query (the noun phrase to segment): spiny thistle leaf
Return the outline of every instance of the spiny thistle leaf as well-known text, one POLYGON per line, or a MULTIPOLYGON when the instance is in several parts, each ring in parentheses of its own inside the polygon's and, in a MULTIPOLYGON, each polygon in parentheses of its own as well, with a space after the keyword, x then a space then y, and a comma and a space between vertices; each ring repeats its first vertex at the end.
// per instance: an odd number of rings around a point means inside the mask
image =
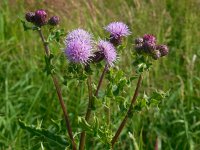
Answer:
POLYGON ((80 126, 82 129, 83 130, 91 134, 93 133, 92 126, 89 124, 88 123, 83 117, 78 117, 78 122, 80 126))
POLYGON ((60 29, 56 30, 53 30, 49 35, 47 39, 48 43, 49 42, 56 40, 54 41, 59 42, 61 38, 61 37, 65 35, 64 30, 65 29, 60 29))
POLYGON ((26 130, 34 135, 47 138, 49 140, 55 144, 59 145, 60 146, 65 147, 69 146, 69 145, 68 141, 61 136, 59 135, 57 135, 51 132, 46 129, 41 128, 37 128, 33 125, 27 125, 22 121, 20 120, 18 121, 21 128, 26 130))
POLYGON ((24 30, 24 31, 31 30, 39 30, 39 27, 33 26, 31 27, 27 25, 26 21, 25 21, 21 19, 20 20, 23 26, 24 30))

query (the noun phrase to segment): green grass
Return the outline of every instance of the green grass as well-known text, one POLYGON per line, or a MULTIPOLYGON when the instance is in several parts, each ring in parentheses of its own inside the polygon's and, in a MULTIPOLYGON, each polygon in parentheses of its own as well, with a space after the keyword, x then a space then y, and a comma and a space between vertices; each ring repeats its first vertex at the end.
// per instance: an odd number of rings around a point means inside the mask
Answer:
MULTIPOLYGON (((23 18, 25 12, 29 10, 34 10, 38 8, 45 8, 51 14, 58 14, 62 20, 60 27, 65 29, 66 32, 78 27, 84 28, 94 33, 95 38, 106 36, 102 27, 112 21, 123 21, 128 24, 133 32, 132 36, 128 37, 128 42, 132 42, 135 37, 148 33, 156 34, 159 43, 164 43, 168 44, 170 48, 170 52, 169 56, 156 62, 150 73, 145 75, 144 81, 142 87, 142 92, 149 94, 155 89, 160 89, 164 91, 170 90, 170 96, 161 103, 159 112, 152 109, 134 113, 132 120, 128 123, 126 128, 121 135, 118 143, 115 149, 135 149, 137 145, 141 150, 150 149, 154 149, 155 142, 157 137, 161 140, 162 149, 190 150, 197 150, 200 146, 200 67, 200 31, 199 8, 200 2, 197 0, 145 0, 141 1, 137 0, 120 0, 110 1, 104 0, 100 1, 85 0, 81 1, 57 0, 60 2, 52 6, 53 2, 46 3, 42 2, 28 2, 19 0, 15 1, 4 0, 0 2, 0 149, 38 149, 40 142, 30 134, 19 127, 18 120, 20 118, 29 124, 37 124, 37 120, 42 122, 42 126, 48 127, 52 124, 51 119, 57 120, 62 118, 62 113, 51 79, 43 73, 44 63, 43 48, 37 34, 31 31, 24 32, 18 17, 23 18), (132 133, 135 138, 130 138, 128 132, 132 133)), ((64 86, 62 88, 72 123, 73 131, 77 126, 77 116, 84 115, 87 103, 87 91, 85 88, 85 83, 72 82, 68 87, 64 86)), ((63 45, 55 46, 51 50, 58 56, 55 60, 55 64, 59 67, 58 72, 61 76, 65 73, 66 62, 62 54, 63 45)), ((133 47, 128 47, 127 51, 123 52, 123 56, 119 64, 127 74, 132 72, 128 64, 132 62, 129 54, 133 47)), ((116 125, 120 124, 124 112, 113 112, 113 118, 119 115, 121 119, 115 120, 116 125)), ((131 96, 134 86, 126 92, 131 96)), ((102 149, 102 145, 96 145, 96 149, 102 149)), ((87 149, 93 149, 88 146, 87 149)))

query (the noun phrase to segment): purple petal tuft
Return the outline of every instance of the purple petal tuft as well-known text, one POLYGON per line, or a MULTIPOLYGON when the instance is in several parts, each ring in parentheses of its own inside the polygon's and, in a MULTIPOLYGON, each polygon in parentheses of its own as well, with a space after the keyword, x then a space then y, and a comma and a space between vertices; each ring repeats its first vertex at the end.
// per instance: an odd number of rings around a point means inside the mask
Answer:
POLYGON ((67 47, 65 50, 65 52, 69 60, 70 61, 76 63, 86 64, 88 63, 90 58, 92 55, 92 46, 88 43, 84 43, 86 42, 79 40, 81 39, 75 39, 68 42, 67 47))
POLYGON ((105 28, 106 31, 110 32, 111 36, 112 37, 117 38, 127 36, 131 34, 131 33, 127 25, 122 22, 113 22, 111 23, 107 26, 105 28))
POLYGON ((91 41, 92 43, 92 38, 90 34, 86 31, 82 29, 78 29, 71 31, 67 36, 65 42, 66 47, 65 52, 69 61, 76 63, 87 64, 92 56, 93 56, 92 51, 92 46, 91 41))
POLYGON ((76 40, 74 39, 79 40, 86 42, 87 43, 88 43, 92 42, 92 38, 91 34, 86 31, 82 29, 78 29, 71 31, 67 36, 65 42, 66 45, 68 45, 66 44, 72 40, 76 40))
POLYGON ((114 63, 117 59, 117 54, 114 46, 110 42, 102 40, 100 40, 98 44, 98 47, 100 51, 102 51, 105 57, 105 59, 108 65, 112 67, 113 65, 114 67, 114 63))

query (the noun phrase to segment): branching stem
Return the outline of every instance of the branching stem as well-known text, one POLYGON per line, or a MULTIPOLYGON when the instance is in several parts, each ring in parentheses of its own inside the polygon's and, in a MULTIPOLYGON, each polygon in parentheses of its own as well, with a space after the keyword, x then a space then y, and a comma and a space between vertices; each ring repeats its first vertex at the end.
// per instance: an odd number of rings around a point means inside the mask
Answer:
POLYGON ((102 84, 103 79, 107 70, 108 70, 108 65, 106 64, 103 71, 98 84, 97 89, 95 93, 96 98, 98 95, 98 93, 102 84))
POLYGON ((112 138, 111 145, 113 149, 114 145, 116 142, 118 138, 126 123, 130 114, 131 114, 133 105, 135 102, 137 98, 139 91, 139 90, 141 83, 142 79, 142 75, 140 75, 138 79, 137 85, 132 99, 131 103, 127 112, 117 131, 115 134, 116 135, 112 138))

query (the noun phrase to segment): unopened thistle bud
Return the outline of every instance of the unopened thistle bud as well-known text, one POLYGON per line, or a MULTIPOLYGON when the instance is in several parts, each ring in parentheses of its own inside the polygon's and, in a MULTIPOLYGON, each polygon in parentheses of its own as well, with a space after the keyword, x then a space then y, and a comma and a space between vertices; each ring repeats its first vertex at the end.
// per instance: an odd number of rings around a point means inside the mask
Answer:
POLYGON ((45 10, 37 10, 35 13, 35 19, 34 23, 38 26, 42 26, 46 24, 47 22, 47 14, 45 10))
POLYGON ((135 44, 142 44, 143 42, 143 38, 140 37, 135 39, 135 44))
POLYGON ((149 34, 145 34, 143 37, 144 42, 147 42, 156 43, 156 39, 154 35, 149 34))
POLYGON ((160 58, 161 56, 161 54, 159 50, 154 50, 152 54, 152 58, 156 60, 160 58))
POLYGON ((143 49, 143 38, 139 38, 141 37, 137 38, 134 40, 135 44, 135 49, 138 53, 142 53, 143 49))
POLYGON ((60 18, 58 16, 54 16, 50 18, 48 22, 49 24, 50 25, 55 26, 59 24, 60 18))
POLYGON ((35 13, 33 12, 29 12, 25 14, 25 17, 28 22, 32 22, 32 24, 35 20, 35 13))
POLYGON ((148 53, 153 53, 156 48, 156 44, 154 42, 146 41, 145 43, 144 41, 143 47, 145 52, 148 53))
POLYGON ((167 46, 165 45, 159 45, 155 48, 160 51, 161 55, 161 57, 166 56, 169 52, 169 50, 167 46))
POLYGON ((136 52, 141 53, 139 54, 145 53, 150 56, 154 59, 157 60, 157 59, 166 55, 169 53, 169 50, 167 46, 165 45, 158 45, 156 44, 156 40, 155 36, 154 36, 150 34, 145 34, 143 37, 143 38, 138 37, 140 38, 135 39, 135 48, 136 52))

